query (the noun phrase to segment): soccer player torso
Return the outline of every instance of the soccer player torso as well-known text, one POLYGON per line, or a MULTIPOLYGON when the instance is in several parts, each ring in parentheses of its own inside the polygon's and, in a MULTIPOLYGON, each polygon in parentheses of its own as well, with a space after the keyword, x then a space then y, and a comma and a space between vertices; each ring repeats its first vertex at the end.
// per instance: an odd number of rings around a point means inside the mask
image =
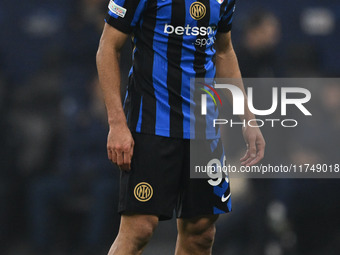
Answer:
MULTIPOLYGON (((115 2, 111 1, 109 5, 109 13, 106 19, 107 23, 126 33, 132 32, 134 45, 133 61, 126 105, 130 127, 133 131, 170 137, 191 138, 195 136, 193 126, 195 121, 192 110, 192 99, 195 88, 191 85, 190 78, 215 78, 215 65, 214 60, 215 50, 213 46, 217 32, 227 32, 231 29, 232 17, 234 10, 235 0, 203 0, 199 1, 191 0, 116 0, 115 2)), ((209 138, 216 138, 216 130, 212 129, 205 132, 209 138)))

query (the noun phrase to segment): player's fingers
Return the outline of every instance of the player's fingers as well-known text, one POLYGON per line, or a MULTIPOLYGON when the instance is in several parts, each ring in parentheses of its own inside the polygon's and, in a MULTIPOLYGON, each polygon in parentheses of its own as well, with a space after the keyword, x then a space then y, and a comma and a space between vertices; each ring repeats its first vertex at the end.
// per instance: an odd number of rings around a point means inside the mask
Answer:
POLYGON ((129 153, 130 158, 129 162, 128 166, 129 164, 128 168, 131 169, 131 163, 133 155, 134 149, 134 140, 131 145, 131 147, 129 153))
POLYGON ((130 157, 130 153, 128 150, 127 152, 123 152, 123 164, 129 164, 131 159, 130 157))
POLYGON ((131 159, 132 158, 134 150, 134 141, 131 145, 130 154, 131 159))
POLYGON ((128 163, 131 159, 133 154, 133 144, 132 142, 129 146, 125 146, 124 149, 124 163, 128 163))
POLYGON ((254 159, 256 156, 257 152, 256 143, 255 145, 255 140, 251 140, 249 143, 249 151, 250 157, 254 159))
POLYGON ((117 157, 115 151, 109 148, 107 149, 108 159, 114 163, 118 162, 117 161, 117 157))
POLYGON ((241 163, 241 165, 245 165, 246 162, 250 159, 251 159, 249 153, 247 153, 247 156, 242 158, 241 163))
POLYGON ((253 158, 249 157, 249 158, 242 162, 241 165, 247 165, 253 160, 255 160, 253 158))
POLYGON ((257 152, 256 157, 249 162, 247 162, 247 166, 251 166, 256 164, 260 162, 263 158, 264 157, 265 145, 265 144, 261 142, 257 144, 257 152))
POLYGON ((241 159, 241 165, 245 165, 246 161, 247 162, 250 158, 251 160, 250 155, 248 150, 245 157, 244 156, 242 161, 241 159))
POLYGON ((265 145, 261 143, 262 144, 258 144, 257 147, 257 157, 259 157, 261 159, 265 158, 264 157, 265 149, 265 145))
POLYGON ((246 165, 250 163, 256 156, 255 154, 255 157, 252 156, 251 151, 251 147, 250 145, 246 145, 248 146, 247 154, 247 158, 246 156, 241 163, 241 165, 246 165))
POLYGON ((110 148, 107 148, 107 155, 109 160, 112 161, 113 161, 112 157, 112 153, 110 148))
POLYGON ((246 163, 246 166, 251 166, 257 164, 259 162, 261 161, 259 160, 263 159, 259 156, 258 156, 253 159, 249 161, 251 162, 246 163))
POLYGON ((116 154, 117 158, 116 162, 118 166, 122 166, 124 162, 123 156, 123 152, 121 151, 116 151, 116 154))
POLYGON ((120 166, 120 169, 124 171, 129 171, 130 169, 129 164, 124 164, 120 166))
POLYGON ((242 161, 246 160, 249 156, 250 155, 248 150, 247 150, 243 157, 239 160, 242 161))
POLYGON ((131 153, 129 152, 124 152, 123 156, 124 158, 123 170, 127 171, 130 170, 131 158, 131 153))
POLYGON ((129 155, 131 155, 130 150, 129 148, 125 148, 125 149, 122 154, 123 158, 123 164, 121 166, 121 170, 125 171, 129 171, 130 169, 131 156, 129 155))
POLYGON ((249 164, 249 162, 250 162, 254 159, 249 156, 248 158, 241 162, 242 167, 243 166, 249 164))
POLYGON ((111 155, 112 161, 113 163, 117 163, 117 155, 115 151, 113 150, 111 150, 111 155))
POLYGON ((239 161, 245 161, 249 156, 249 144, 247 144, 247 150, 243 157, 239 159, 241 160, 239 161))

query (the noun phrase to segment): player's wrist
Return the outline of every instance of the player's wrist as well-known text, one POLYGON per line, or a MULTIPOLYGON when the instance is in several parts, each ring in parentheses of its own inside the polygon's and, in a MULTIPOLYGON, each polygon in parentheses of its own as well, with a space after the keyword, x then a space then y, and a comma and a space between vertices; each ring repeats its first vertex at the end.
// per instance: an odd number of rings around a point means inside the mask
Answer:
POLYGON ((110 128, 113 127, 122 127, 127 126, 127 123, 126 118, 123 112, 122 113, 118 113, 114 114, 113 115, 108 117, 108 123, 110 128))
POLYGON ((250 113, 246 113, 245 115, 240 116, 241 121, 245 121, 247 122, 252 120, 256 120, 256 118, 254 114, 250 113))

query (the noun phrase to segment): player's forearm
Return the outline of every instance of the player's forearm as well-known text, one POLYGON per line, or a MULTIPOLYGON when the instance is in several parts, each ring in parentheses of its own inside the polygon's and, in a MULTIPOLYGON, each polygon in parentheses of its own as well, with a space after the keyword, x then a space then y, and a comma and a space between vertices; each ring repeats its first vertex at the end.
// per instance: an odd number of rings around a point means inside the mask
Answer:
POLYGON ((101 42, 97 53, 97 66, 101 89, 102 89, 107 111, 109 125, 120 124, 126 123, 126 119, 124 113, 122 105, 120 90, 120 79, 119 56, 119 51, 110 45, 108 45, 104 42, 101 42))
MULTIPOLYGON (((241 89, 245 97, 245 114, 238 117, 242 120, 248 120, 256 118, 250 111, 248 107, 247 101, 247 97, 241 77, 241 73, 239 68, 238 61, 236 55, 232 46, 231 45, 222 50, 224 51, 217 52, 216 57, 216 78, 228 78, 235 79, 235 82, 233 84, 241 89)), ((226 94, 229 102, 232 104, 233 102, 233 98, 231 92, 228 90, 226 90, 226 94)))
POLYGON ((241 73, 239 67, 237 58, 233 48, 232 45, 230 45, 216 51, 216 78, 230 78, 241 79, 241 73))

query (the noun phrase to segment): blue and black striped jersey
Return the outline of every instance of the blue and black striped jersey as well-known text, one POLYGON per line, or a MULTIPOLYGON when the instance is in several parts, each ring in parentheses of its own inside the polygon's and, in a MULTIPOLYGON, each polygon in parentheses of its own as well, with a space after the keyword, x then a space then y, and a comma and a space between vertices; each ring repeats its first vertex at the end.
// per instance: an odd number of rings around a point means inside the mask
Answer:
MULTIPOLYGON (((109 9, 105 20, 108 24, 125 33, 132 34, 134 46, 133 55, 133 65, 130 72, 130 76, 125 105, 129 126, 133 131, 169 137, 187 138, 194 138, 196 133, 191 99, 195 90, 190 81, 191 78, 215 78, 215 66, 214 59, 215 53, 214 44, 216 32, 227 32, 231 30, 233 15, 235 8, 235 0, 110 0, 109 9)), ((204 130, 206 138, 212 139, 218 137, 218 132, 212 126, 204 130)))

